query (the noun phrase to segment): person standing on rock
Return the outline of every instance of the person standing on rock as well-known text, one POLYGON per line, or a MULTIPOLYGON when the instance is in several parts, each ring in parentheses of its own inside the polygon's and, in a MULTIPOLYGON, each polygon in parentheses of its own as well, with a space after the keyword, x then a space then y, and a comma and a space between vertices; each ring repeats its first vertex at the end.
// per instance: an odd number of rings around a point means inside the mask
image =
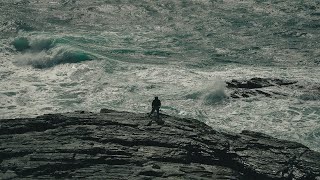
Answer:
POLYGON ((151 116, 154 112, 156 109, 157 113, 157 119, 159 119, 159 111, 161 106, 161 102, 158 98, 157 96, 156 96, 153 101, 152 104, 152 110, 150 114, 149 115, 150 118, 151 116))

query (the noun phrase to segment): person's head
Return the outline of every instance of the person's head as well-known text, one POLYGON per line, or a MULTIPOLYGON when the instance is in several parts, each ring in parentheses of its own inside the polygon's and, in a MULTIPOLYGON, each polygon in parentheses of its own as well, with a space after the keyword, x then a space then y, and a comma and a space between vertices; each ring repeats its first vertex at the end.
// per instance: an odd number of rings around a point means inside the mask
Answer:
POLYGON ((155 99, 158 100, 158 97, 156 96, 155 95, 155 99))

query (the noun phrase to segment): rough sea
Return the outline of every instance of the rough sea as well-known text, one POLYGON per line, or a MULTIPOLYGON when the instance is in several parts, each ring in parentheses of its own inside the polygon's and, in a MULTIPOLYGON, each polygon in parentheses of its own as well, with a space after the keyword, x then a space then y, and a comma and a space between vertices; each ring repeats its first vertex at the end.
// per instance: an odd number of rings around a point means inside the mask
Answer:
POLYGON ((198 119, 217 129, 238 132, 246 129, 265 133, 278 138, 299 142, 320 152, 320 0, 134 0, 0 0, 0 119, 23 117, 32 117, 44 114, 81 110, 97 112, 102 108, 148 113, 154 96, 158 96, 163 105, 160 111, 167 114, 198 119), (226 88, 226 81, 255 78, 253 77, 286 79, 297 81, 300 88, 281 88, 277 86, 268 87, 270 91, 280 91, 287 96, 276 97, 255 96, 244 98, 230 98, 230 89, 226 88))

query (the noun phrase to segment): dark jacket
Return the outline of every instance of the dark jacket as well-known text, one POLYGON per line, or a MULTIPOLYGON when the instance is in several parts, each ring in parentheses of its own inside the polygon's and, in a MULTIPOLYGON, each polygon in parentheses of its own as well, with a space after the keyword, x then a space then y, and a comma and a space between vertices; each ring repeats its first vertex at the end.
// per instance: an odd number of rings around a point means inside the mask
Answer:
POLYGON ((161 101, 158 99, 154 99, 152 103, 152 107, 160 107, 161 105, 161 101))

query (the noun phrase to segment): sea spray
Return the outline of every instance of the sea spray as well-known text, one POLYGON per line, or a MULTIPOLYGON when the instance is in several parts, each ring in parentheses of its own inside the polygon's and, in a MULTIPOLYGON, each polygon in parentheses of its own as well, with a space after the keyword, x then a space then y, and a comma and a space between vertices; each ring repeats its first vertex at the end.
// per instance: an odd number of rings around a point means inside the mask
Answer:
POLYGON ((225 92, 225 83, 220 79, 218 79, 214 81, 210 83, 209 82, 207 86, 203 86, 201 90, 199 91, 193 92, 185 96, 186 100, 187 99, 199 100, 202 104, 210 106, 211 105, 216 105, 220 104, 228 98, 228 97, 225 92))
POLYGON ((225 83, 221 80, 216 80, 213 85, 209 87, 206 88, 207 93, 205 95, 204 93, 203 101, 205 105, 216 105, 221 103, 228 98, 225 92, 225 83))

